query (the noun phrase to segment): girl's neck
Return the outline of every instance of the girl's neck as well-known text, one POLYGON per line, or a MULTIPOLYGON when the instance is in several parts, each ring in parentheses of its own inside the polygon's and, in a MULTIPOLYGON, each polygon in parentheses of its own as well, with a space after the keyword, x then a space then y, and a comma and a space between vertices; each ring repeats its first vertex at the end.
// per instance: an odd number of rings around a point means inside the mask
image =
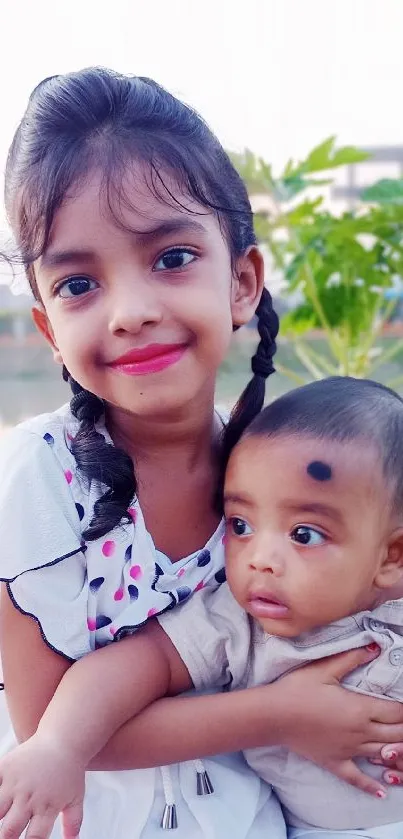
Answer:
POLYGON ((107 409, 106 416, 107 427, 114 444, 125 450, 137 464, 147 461, 168 461, 172 458, 179 459, 182 463, 182 467, 193 470, 201 463, 215 455, 222 424, 215 412, 213 398, 196 400, 171 416, 163 414, 156 416, 141 416, 124 413, 113 407, 107 409))

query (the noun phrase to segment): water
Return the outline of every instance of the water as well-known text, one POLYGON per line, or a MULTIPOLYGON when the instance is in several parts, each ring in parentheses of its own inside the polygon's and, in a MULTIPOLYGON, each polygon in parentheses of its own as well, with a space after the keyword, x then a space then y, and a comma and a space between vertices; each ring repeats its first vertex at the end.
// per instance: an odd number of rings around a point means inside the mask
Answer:
POLYGON ((61 368, 55 365, 49 349, 35 339, 24 345, 9 341, 0 345, 0 424, 8 426, 41 412, 54 409, 68 399, 68 389, 61 376, 61 368))
MULTIPOLYGON (((70 389, 62 379, 60 366, 54 363, 50 349, 35 335, 31 335, 24 343, 0 339, 0 426, 9 426, 40 413, 53 410, 69 400, 70 396, 70 389)), ((250 378, 250 359, 256 346, 257 338, 252 329, 236 336, 233 348, 223 365, 218 378, 217 403, 229 407, 233 404, 250 378)), ((268 382, 267 391, 268 398, 273 399, 296 384, 276 373, 268 382)), ((303 372, 296 361, 290 344, 280 344, 277 359, 299 373, 303 372)), ((383 370, 378 378, 384 382, 403 373, 403 354, 383 370)), ((315 348, 319 350, 318 342, 315 348)))
MULTIPOLYGON (((32 335, 25 343, 14 342, 9 339, 0 344, 0 426, 9 426, 40 413, 54 410, 70 398, 70 389, 62 378, 60 366, 55 364, 50 350, 36 335, 32 335)), ((255 337, 247 334, 243 340, 238 340, 220 372, 217 393, 217 402, 229 407, 233 404, 250 377, 250 358, 256 343, 255 337)), ((289 383, 276 382, 275 393, 288 388, 289 383)))

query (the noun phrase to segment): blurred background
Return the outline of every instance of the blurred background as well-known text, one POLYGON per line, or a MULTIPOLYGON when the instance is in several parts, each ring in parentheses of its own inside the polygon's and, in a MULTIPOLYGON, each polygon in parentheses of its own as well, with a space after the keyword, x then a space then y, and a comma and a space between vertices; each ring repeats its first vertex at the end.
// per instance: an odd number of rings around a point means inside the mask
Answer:
MULTIPOLYGON (((0 179, 4 170, 8 146, 32 88, 44 77, 99 63, 120 71, 150 76, 200 111, 230 153, 246 181, 256 213, 256 229, 265 252, 268 285, 283 316, 278 358, 280 372, 270 380, 270 397, 300 382, 337 372, 371 376, 403 389, 402 295, 401 288, 403 241, 403 174, 402 63, 403 5, 400 0, 256 0, 236 4, 231 0, 130 0, 101 5, 93 0, 71 0, 67 3, 3 0, 0 63, 0 179)), ((48 351, 30 323, 31 301, 18 277, 14 282, 6 265, 0 265, 0 426, 5 427, 33 414, 53 409, 68 399, 68 390, 48 351)), ((236 336, 232 352, 220 374, 218 400, 230 405, 249 376, 249 360, 257 339, 253 323, 236 336)), ((9 237, 4 213, 0 208, 0 243, 9 237)))

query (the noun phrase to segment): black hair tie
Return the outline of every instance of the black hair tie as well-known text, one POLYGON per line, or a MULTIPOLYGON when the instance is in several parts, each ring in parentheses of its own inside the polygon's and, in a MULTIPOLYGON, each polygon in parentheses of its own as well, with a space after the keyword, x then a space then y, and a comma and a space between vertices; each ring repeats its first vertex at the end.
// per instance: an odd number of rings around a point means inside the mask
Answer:
POLYGON ((82 390, 72 397, 71 404, 71 410, 74 416, 80 421, 84 421, 97 422, 102 415, 104 410, 103 403, 98 397, 88 391, 82 390))
POLYGON ((275 370, 272 358, 265 357, 261 355, 257 354, 251 359, 251 364, 252 370, 254 374, 263 378, 263 379, 267 379, 275 370))

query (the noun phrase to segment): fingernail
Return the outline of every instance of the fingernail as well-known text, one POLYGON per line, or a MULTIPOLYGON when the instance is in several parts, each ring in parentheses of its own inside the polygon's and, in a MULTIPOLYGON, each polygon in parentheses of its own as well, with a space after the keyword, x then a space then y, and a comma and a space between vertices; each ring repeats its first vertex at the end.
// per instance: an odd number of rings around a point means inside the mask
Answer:
POLYGON ((378 789, 375 794, 377 798, 381 799, 385 799, 387 795, 386 791, 382 789, 378 789))
POLYGON ((382 753, 385 760, 396 760, 397 756, 397 752, 393 750, 387 750, 382 753))
POLYGON ((388 773, 385 777, 386 781, 391 785, 399 785, 400 783, 400 778, 396 775, 388 773))
POLYGON ((376 642, 369 643, 366 647, 367 650, 372 652, 379 651, 380 651, 380 647, 379 646, 376 642))

